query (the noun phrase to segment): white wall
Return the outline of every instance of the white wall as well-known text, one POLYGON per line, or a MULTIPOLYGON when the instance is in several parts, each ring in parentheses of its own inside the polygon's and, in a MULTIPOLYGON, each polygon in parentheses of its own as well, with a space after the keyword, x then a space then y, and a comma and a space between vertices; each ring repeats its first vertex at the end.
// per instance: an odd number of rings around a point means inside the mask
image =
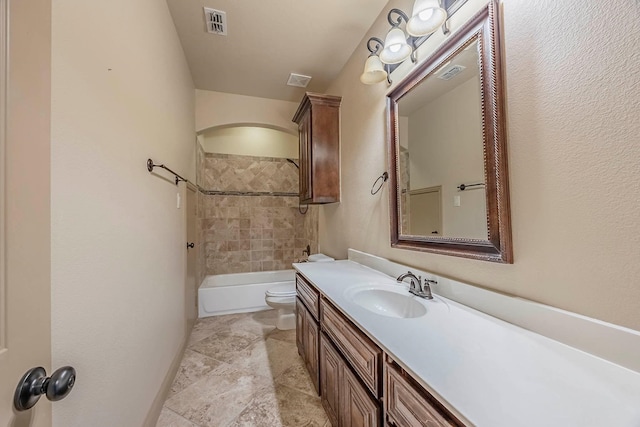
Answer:
POLYGON ((205 152, 212 153, 254 156, 287 158, 298 159, 298 136, 284 131, 263 127, 245 126, 227 127, 209 129, 198 135, 198 139, 202 145, 205 152))
POLYGON ((291 132, 293 134, 297 134, 297 125, 291 121, 299 103, 234 94, 203 90, 196 90, 196 130, 200 132, 216 126, 235 125, 261 125, 291 132))
POLYGON ((170 182, 147 172, 145 164, 149 156, 194 180, 194 86, 165 1, 152 0, 92 2, 81 0, 58 0, 52 4, 52 145, 51 149, 52 291, 52 366, 72 364, 79 374, 73 393, 53 406, 54 427, 141 426, 185 337, 184 310, 185 252, 185 209, 176 210, 176 192, 184 193, 184 183, 179 190, 170 182))
POLYGON ((461 184, 479 183, 484 181, 484 170, 480 89, 479 79, 474 76, 415 111, 408 118, 408 140, 411 190, 438 186, 442 186, 442 235, 449 237, 465 237, 479 239, 487 239, 486 198, 483 187, 473 187, 465 191, 460 191, 456 188, 461 184), (454 196, 460 197, 460 206, 454 206, 454 196))
MULTIPOLYGON (((348 246, 476 285, 512 294, 640 330, 640 317, 638 313, 640 265, 640 198, 636 189, 640 187, 640 119, 640 57, 636 38, 640 30, 640 10, 636 2, 529 1, 504 0, 504 45, 506 72, 510 187, 515 263, 506 265, 391 248, 389 242, 389 211, 388 188, 374 197, 368 193, 374 179, 388 168, 385 120, 385 83, 365 87, 358 79, 367 56, 365 41, 370 35, 382 36, 388 27, 385 13, 393 6, 410 11, 412 0, 392 0, 327 93, 343 96, 341 115, 342 202, 320 208, 320 250, 335 257, 346 257, 348 246)), ((407 61, 392 76, 395 85, 412 65, 407 61)), ((424 45, 426 50, 444 38, 440 32, 424 45)), ((475 8, 483 2, 471 0, 464 8, 475 8)), ((455 31, 461 20, 455 17, 451 20, 455 31)), ((421 50, 419 60, 426 58, 421 50)))

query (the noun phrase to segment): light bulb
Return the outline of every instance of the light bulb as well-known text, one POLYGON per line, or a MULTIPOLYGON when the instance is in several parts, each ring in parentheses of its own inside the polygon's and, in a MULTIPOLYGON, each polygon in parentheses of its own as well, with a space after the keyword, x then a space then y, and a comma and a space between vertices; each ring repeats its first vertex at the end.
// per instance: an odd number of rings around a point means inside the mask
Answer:
POLYGON ((421 11, 418 15, 421 20, 425 21, 429 19, 433 15, 434 11, 433 9, 426 9, 428 10, 421 11))

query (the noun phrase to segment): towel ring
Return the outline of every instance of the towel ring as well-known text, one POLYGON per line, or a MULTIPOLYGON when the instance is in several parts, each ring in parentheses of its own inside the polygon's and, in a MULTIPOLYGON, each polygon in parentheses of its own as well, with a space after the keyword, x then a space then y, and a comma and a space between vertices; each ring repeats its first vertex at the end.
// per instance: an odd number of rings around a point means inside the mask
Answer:
POLYGON ((388 172, 385 171, 382 175, 377 178, 373 185, 371 189, 371 195, 374 195, 378 193, 381 189, 386 181, 388 180, 389 176, 388 172))

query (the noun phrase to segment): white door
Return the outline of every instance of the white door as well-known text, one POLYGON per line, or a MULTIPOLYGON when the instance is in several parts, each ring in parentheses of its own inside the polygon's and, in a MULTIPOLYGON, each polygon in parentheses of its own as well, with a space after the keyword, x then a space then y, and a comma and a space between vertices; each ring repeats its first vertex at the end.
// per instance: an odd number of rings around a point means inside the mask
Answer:
POLYGON ((41 366, 51 375, 50 266, 51 227, 50 212, 50 125, 51 59, 50 0, 0 0, 0 160, 0 427, 45 427, 51 425, 51 403, 43 397, 32 410, 17 413, 13 408, 14 391, 19 380, 28 369, 41 366))

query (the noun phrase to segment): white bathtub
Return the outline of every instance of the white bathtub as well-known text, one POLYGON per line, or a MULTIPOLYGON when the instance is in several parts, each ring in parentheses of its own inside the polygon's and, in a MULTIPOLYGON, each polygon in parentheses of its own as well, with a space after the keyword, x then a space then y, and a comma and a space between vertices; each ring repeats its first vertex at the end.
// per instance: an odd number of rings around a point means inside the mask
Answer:
POLYGON ((265 310, 270 308, 265 302, 265 293, 267 289, 276 285, 295 282, 295 270, 281 270, 275 271, 229 274, 212 275, 205 278, 198 291, 198 309, 200 318, 219 315, 265 310))

